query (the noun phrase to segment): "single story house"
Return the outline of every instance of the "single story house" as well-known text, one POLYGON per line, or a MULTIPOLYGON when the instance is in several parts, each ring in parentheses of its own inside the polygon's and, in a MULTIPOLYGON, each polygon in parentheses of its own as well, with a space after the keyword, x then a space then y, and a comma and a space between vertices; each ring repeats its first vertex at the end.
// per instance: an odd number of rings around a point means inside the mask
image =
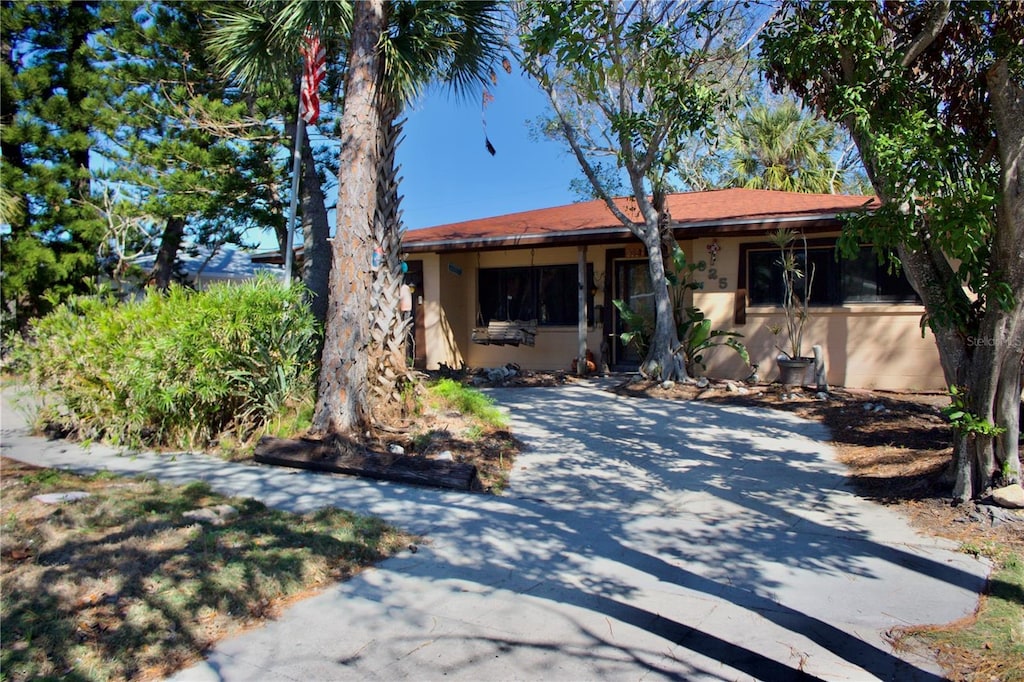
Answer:
MULTIPOLYGON (((527 370, 569 370, 583 340, 599 365, 621 370, 635 369, 640 358, 618 338, 624 327, 612 300, 621 299, 642 310, 652 292, 643 246, 599 200, 573 204, 408 231, 402 244, 409 267, 407 283, 413 288, 414 344, 412 354, 418 367, 493 367, 512 362, 527 370), (585 307, 582 325, 578 311, 581 298, 585 307)), ((689 262, 704 262, 696 275, 704 288, 693 292, 693 303, 712 320, 712 328, 740 332, 763 381, 777 376, 775 359, 786 339, 774 337, 771 328, 782 323, 779 253, 766 235, 782 227, 805 235, 816 274, 811 297, 812 313, 805 331, 805 353, 815 344, 822 347, 830 385, 897 390, 944 390, 944 382, 933 335, 921 332, 922 305, 902 275, 891 275, 866 244, 856 260, 836 260, 834 247, 845 214, 877 208, 875 197, 808 194, 742 189, 671 194, 667 202, 675 235, 689 262)), ((723 348, 706 354, 708 376, 744 379, 752 372, 735 353, 723 348)), ((627 198, 616 200, 627 214, 639 215, 634 203, 627 198)))

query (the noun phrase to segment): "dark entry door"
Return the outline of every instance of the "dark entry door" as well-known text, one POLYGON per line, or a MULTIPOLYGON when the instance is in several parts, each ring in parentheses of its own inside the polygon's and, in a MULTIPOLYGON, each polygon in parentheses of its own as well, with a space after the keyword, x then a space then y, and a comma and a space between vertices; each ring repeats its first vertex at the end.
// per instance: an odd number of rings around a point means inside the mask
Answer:
POLYGON ((412 315, 413 323, 409 330, 406 349, 406 356, 412 359, 414 368, 425 369, 427 361, 425 334, 425 328, 423 276, 423 262, 419 260, 409 260, 408 265, 408 270, 405 276, 405 284, 411 287, 412 309, 408 314, 412 315))
MULTIPOLYGON (((655 310, 653 293, 646 259, 623 259, 615 261, 614 274, 614 298, 625 301, 631 310, 644 316, 649 331, 654 328, 655 310)), ((622 319, 617 309, 613 305, 614 339, 612 343, 613 365, 617 370, 631 370, 639 367, 642 359, 634 342, 624 347, 620 337, 622 333, 631 330, 622 319)))

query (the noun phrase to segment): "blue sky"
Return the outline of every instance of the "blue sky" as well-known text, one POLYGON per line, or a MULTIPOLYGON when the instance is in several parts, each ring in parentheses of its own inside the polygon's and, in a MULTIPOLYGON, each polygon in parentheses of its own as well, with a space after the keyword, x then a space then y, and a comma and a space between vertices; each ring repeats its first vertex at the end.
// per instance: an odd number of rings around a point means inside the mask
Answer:
POLYGON ((498 152, 493 157, 486 151, 479 99, 457 101, 442 92, 432 91, 407 110, 406 137, 397 154, 401 166, 404 220, 409 230, 447 223, 569 203, 577 199, 569 188, 569 181, 580 174, 576 160, 559 144, 544 140, 531 140, 527 122, 547 111, 545 96, 531 80, 515 71, 511 75, 501 74, 498 86, 491 91, 495 98, 486 109, 487 135, 498 152))
MULTIPOLYGON (((578 164, 565 147, 554 141, 531 139, 528 122, 548 111, 546 97, 535 83, 514 69, 513 74, 500 73, 498 86, 491 89, 495 99, 486 108, 487 136, 497 150, 493 157, 486 150, 479 97, 456 99, 440 90, 432 90, 406 109, 405 138, 399 149, 403 219, 407 229, 412 230, 449 223, 571 203, 579 199, 569 188, 570 180, 581 175, 578 164)), ((266 230, 258 239, 259 250, 276 249, 276 242, 272 233, 266 230)), ((330 211, 330 223, 333 229, 336 218, 334 210, 330 211)), ((334 197, 328 196, 328 203, 333 205, 334 197)))

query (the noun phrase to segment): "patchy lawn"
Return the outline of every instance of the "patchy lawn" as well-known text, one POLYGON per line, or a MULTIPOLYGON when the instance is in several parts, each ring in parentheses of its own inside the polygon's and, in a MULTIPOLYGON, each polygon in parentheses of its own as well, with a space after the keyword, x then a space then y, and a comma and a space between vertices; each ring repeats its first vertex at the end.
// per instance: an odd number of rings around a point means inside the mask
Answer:
POLYGON ((119 478, 108 475, 81 476, 6 460, 1 460, 0 497, 2 504, 0 619, 3 629, 0 662, 4 680, 49 679, 103 680, 154 679, 198 661, 217 640, 274 617, 284 606, 377 563, 415 540, 377 520, 330 508, 300 516, 272 510, 253 500, 221 497, 201 482, 182 487, 162 485, 152 480, 119 478), (217 526, 188 519, 189 511, 230 504, 238 513, 217 526), (49 504, 33 499, 37 494, 87 492, 88 498, 49 504))

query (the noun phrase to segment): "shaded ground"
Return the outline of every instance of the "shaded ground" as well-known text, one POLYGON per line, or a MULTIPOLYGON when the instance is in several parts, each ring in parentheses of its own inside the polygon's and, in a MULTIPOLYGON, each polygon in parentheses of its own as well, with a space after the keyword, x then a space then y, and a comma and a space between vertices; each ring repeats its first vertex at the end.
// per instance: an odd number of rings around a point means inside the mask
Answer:
POLYGON ((826 399, 819 398, 815 390, 785 391, 780 384, 748 386, 735 385, 731 392, 727 383, 713 382, 703 389, 691 384, 676 384, 664 389, 658 382, 625 380, 616 390, 623 395, 699 401, 770 408, 787 411, 824 424, 830 429, 839 457, 849 468, 858 493, 885 505, 897 507, 922 531, 966 543, 999 542, 1024 553, 1024 527, 1020 524, 994 522, 987 505, 968 504, 958 507, 951 506, 952 481, 946 475, 952 459, 950 426, 939 410, 948 403, 948 396, 937 393, 906 393, 833 388, 826 399))
POLYGON ((3 637, 0 658, 4 680, 43 679, 157 679, 201 659, 218 640, 275 619, 285 607, 375 564, 416 539, 375 520, 332 508, 301 516, 270 509, 258 501, 217 496, 205 482, 169 487, 149 478, 125 478, 103 473, 87 476, 30 465, 3 456, 0 489, 4 513, 0 543, 3 637), (82 499, 61 502, 36 499, 39 494, 63 495, 73 491, 88 495, 82 499), (216 523, 198 523, 194 514, 219 509, 226 515, 216 523))

